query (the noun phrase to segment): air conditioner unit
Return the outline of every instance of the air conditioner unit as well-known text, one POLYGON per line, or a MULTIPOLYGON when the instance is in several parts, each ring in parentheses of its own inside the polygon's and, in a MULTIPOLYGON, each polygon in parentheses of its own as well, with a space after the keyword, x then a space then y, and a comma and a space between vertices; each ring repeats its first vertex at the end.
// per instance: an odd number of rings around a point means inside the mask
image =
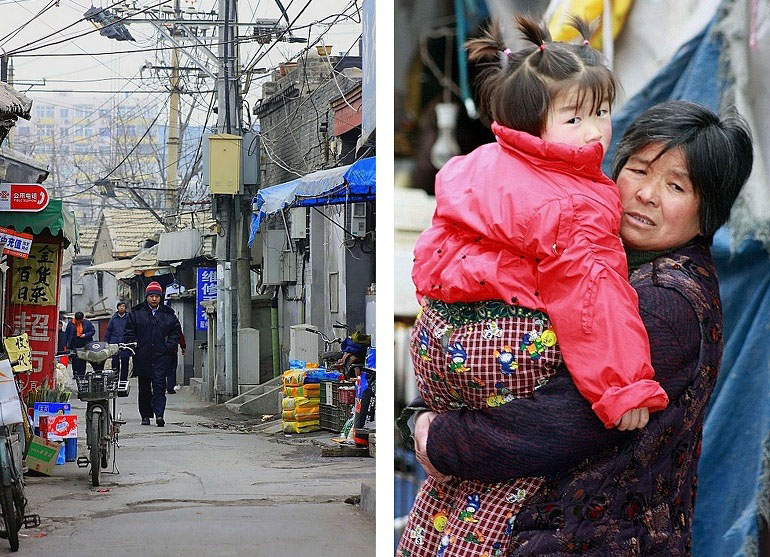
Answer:
POLYGON ((357 237, 360 237, 365 235, 367 231, 366 226, 366 203, 360 202, 351 204, 350 234, 357 237))
POLYGON ((292 208, 290 214, 290 236, 295 239, 302 239, 306 238, 306 208, 292 208))
POLYGON ((309 324, 298 324, 290 327, 290 344, 289 359, 301 360, 308 362, 318 363, 319 347, 320 347, 319 340, 320 337, 316 334, 306 330, 307 328, 317 330, 317 328, 309 324))

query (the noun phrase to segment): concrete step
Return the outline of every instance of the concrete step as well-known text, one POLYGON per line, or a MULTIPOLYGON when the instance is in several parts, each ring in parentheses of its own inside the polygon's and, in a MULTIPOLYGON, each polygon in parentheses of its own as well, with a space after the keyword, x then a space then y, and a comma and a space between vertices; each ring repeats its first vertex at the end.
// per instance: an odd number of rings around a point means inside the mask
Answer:
POLYGON ((281 377, 277 377, 255 387, 240 395, 229 400, 224 403, 226 408, 235 413, 257 416, 268 414, 275 414, 280 412, 281 386, 281 377))
POLYGON ((367 481, 361 483, 361 493, 360 506, 362 511, 374 519, 376 519, 376 485, 374 481, 367 481))
POLYGON ((199 398, 201 393, 202 385, 202 378, 192 377, 190 379, 190 386, 192 391, 195 396, 199 398))

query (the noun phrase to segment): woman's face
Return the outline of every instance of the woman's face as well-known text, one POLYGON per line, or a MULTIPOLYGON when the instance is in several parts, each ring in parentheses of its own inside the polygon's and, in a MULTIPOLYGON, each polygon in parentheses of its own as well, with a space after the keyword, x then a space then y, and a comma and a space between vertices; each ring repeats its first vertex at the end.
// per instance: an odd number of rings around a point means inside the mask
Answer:
POLYGON ((641 149, 630 157, 620 172, 617 179, 623 210, 620 233, 625 245, 637 250, 652 251, 670 249, 687 243, 700 233, 699 214, 699 197, 691 182, 683 154, 680 148, 672 149, 653 162, 663 146, 659 143, 653 143, 641 149))

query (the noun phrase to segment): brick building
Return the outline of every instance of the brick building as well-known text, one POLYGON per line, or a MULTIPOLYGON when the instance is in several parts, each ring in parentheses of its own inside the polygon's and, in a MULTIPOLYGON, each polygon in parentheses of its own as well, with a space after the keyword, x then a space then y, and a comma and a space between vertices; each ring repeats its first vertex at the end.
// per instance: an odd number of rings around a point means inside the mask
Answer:
MULTIPOLYGON (((332 324, 338 320, 348 324, 352 330, 366 328, 366 302, 368 288, 375 282, 374 225, 374 202, 293 209, 288 213, 286 224, 279 216, 265 223, 255 243, 262 243, 263 262, 270 252, 293 250, 296 254, 296 269, 279 287, 279 315, 282 365, 287 365, 291 326, 303 323, 314 325, 329 336, 333 334, 332 324)), ((337 57, 310 51, 306 58, 282 66, 274 73, 272 82, 263 85, 263 97, 254 112, 259 119, 261 188, 284 183, 319 170, 347 165, 364 156, 371 156, 374 152, 367 148, 356 150, 356 143, 361 134, 361 56, 337 57)))

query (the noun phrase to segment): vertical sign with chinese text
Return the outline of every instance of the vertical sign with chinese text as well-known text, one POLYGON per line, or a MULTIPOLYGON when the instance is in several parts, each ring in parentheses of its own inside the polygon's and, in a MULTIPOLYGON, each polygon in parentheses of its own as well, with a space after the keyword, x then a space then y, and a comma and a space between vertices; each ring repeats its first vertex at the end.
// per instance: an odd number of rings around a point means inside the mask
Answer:
POLYGON ((36 236, 27 259, 9 258, 9 264, 7 288, 8 293, 5 320, 6 334, 17 335, 27 334, 31 351, 32 372, 25 391, 36 388, 46 379, 52 386, 57 334, 57 324, 59 287, 61 268, 61 240, 49 237, 46 241, 40 241, 40 236, 36 236))
POLYGON ((197 268, 196 323, 196 330, 201 331, 205 331, 208 329, 207 324, 207 319, 205 311, 200 302, 216 299, 217 295, 217 273, 215 268, 197 268))

